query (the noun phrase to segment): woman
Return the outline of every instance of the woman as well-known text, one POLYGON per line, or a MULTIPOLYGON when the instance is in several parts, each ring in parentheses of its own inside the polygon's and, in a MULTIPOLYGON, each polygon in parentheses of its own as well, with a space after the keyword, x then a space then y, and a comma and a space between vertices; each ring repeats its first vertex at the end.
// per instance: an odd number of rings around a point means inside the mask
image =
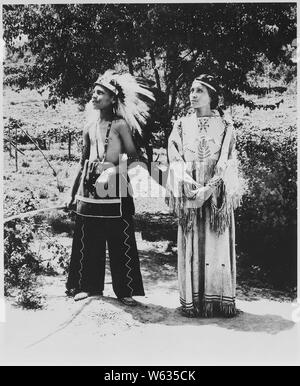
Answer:
POLYGON ((231 121, 225 118, 221 110, 216 110, 218 103, 217 89, 212 76, 202 74, 193 81, 190 93, 190 100, 194 113, 178 120, 175 124, 168 143, 168 153, 170 165, 167 187, 167 202, 172 210, 176 213, 179 219, 178 232, 178 271, 180 298, 183 314, 189 317, 202 316, 209 317, 218 315, 231 316, 236 314, 235 298, 236 282, 235 230, 233 210, 239 205, 241 193, 239 181, 233 127, 231 121))

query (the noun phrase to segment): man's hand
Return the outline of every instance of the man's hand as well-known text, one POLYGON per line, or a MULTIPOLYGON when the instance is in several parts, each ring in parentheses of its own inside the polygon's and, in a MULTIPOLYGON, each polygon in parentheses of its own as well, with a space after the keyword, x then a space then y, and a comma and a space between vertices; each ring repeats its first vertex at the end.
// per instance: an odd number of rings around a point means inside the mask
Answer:
POLYGON ((67 212, 74 210, 75 210, 76 203, 75 202, 75 197, 71 197, 71 199, 64 204, 65 208, 64 211, 67 212))
POLYGON ((223 177, 227 166, 227 161, 223 159, 220 158, 216 165, 215 170, 215 175, 221 177, 223 177))

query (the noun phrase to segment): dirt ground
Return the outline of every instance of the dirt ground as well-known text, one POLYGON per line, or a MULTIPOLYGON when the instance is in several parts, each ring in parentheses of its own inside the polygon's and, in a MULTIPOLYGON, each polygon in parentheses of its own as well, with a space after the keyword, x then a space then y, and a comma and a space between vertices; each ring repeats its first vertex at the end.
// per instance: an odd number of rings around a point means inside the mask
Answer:
POLYGON ((23 310, 17 307, 8 298, 6 310, 6 323, 0 325, 1 349, 1 363, 11 365, 21 364, 28 365, 233 365, 278 365, 299 364, 299 326, 292 321, 292 315, 295 305, 285 299, 272 300, 272 296, 254 288, 245 292, 245 288, 238 286, 237 303, 240 313, 237 317, 230 319, 189 319, 182 316, 179 311, 176 265, 176 256, 171 252, 166 252, 167 242, 145 242, 137 233, 137 238, 146 293, 146 297, 137 297, 139 306, 132 308, 119 303, 113 294, 108 263, 104 296, 88 298, 80 302, 75 302, 64 294, 65 277, 61 276, 40 278, 45 299, 45 308, 37 311, 23 310))

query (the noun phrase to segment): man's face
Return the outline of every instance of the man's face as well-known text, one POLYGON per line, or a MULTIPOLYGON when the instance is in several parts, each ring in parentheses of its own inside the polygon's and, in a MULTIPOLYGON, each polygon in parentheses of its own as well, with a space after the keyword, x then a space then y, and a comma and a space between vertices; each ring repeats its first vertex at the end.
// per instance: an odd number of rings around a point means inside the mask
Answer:
POLYGON ((94 109, 102 110, 112 106, 113 102, 113 98, 109 92, 106 88, 99 85, 96 85, 93 91, 92 98, 92 102, 94 109))
POLYGON ((199 82, 198 81, 194 81, 191 88, 190 93, 190 97, 191 107, 195 108, 199 108, 207 106, 210 106, 211 100, 206 87, 199 82))

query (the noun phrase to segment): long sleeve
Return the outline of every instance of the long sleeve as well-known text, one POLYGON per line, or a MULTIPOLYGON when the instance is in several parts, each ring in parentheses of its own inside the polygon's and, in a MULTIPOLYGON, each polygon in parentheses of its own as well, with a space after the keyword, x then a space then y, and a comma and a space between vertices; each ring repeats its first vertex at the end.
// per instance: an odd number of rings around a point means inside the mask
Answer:
POLYGON ((232 120, 227 117, 223 119, 226 131, 221 151, 219 160, 216 167, 216 175, 220 176, 223 182, 220 190, 215 191, 212 197, 211 204, 211 225, 218 234, 223 233, 230 223, 232 214, 232 210, 236 209, 240 204, 243 189, 239 175, 237 154, 235 145, 236 141, 235 133, 232 120), (221 205, 216 204, 219 201, 221 205))
POLYGON ((228 156, 228 160, 223 179, 228 200, 235 210, 240 204, 241 199, 243 192, 243 188, 239 174, 238 161, 237 153, 236 148, 236 138, 233 130, 230 143, 228 156))

